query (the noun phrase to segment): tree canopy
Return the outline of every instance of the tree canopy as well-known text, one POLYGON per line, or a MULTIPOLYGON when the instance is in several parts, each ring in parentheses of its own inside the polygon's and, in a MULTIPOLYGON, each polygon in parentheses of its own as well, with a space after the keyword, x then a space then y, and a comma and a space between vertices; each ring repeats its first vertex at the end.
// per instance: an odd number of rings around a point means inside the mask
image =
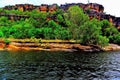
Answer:
POLYGON ((0 12, 4 12, 5 14, 9 14, 26 15, 30 17, 28 18, 22 18, 18 20, 9 20, 8 17, 2 16, 0 18, 0 37, 3 38, 16 38, 20 39, 29 38, 33 38, 52 39, 57 39, 68 40, 73 39, 77 41, 77 40, 82 44, 89 45, 93 44, 103 46, 107 45, 110 42, 119 44, 120 40, 120 34, 118 30, 107 20, 104 20, 100 21, 94 18, 92 20, 90 19, 89 18, 80 7, 76 6, 71 6, 67 11, 63 11, 60 9, 52 13, 46 12, 47 13, 41 12, 36 11, 38 10, 34 10, 30 12, 27 11, 23 12, 22 12, 18 10, 4 10, 0 9, 0 12))

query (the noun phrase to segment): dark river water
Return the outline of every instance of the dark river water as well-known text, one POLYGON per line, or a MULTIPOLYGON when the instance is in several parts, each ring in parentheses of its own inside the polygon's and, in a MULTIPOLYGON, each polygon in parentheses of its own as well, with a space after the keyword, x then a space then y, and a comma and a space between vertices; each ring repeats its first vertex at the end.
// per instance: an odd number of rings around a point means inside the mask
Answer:
POLYGON ((78 53, 60 52, 54 52, 36 51, 32 51, 26 52, 22 51, 16 52, 0 51, 0 80, 120 80, 120 51, 112 52, 94 53, 78 53))

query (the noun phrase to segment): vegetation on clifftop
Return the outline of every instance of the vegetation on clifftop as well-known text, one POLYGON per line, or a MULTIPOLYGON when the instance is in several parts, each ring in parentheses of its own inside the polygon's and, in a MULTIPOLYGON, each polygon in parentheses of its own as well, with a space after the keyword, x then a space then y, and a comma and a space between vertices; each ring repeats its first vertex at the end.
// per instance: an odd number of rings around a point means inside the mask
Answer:
POLYGON ((76 6, 72 6, 66 11, 68 12, 63 12, 63 11, 59 9, 56 11, 52 13, 47 12, 45 13, 41 12, 37 12, 37 10, 32 10, 34 11, 28 12, 29 11, 24 12, 12 10, 0 10, 0 12, 3 12, 7 14, 13 13, 12 14, 28 15, 30 17, 28 18, 22 18, 19 20, 9 20, 7 17, 3 16, 0 17, 0 37, 3 38, 7 38, 24 39, 28 38, 47 39, 57 39, 66 40, 70 40, 72 39, 77 41, 77 40, 82 44, 89 45, 93 44, 103 46, 107 45, 110 42, 119 44, 120 40, 120 33, 109 21, 105 20, 100 21, 94 18, 91 21, 89 18, 80 7, 76 6), (55 19, 52 19, 53 18, 55 19))

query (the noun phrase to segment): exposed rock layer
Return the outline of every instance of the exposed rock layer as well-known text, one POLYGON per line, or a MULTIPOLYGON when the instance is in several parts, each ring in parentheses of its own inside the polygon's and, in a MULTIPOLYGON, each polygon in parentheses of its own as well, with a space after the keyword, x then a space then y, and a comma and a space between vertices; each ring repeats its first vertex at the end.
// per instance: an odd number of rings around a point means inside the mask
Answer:
POLYGON ((120 50, 120 46, 119 46, 115 44, 108 44, 110 45, 103 48, 101 48, 97 46, 93 45, 89 46, 85 46, 78 44, 66 44, 62 43, 64 44, 56 43, 19 43, 13 42, 7 45, 4 43, 0 43, 0 50, 10 50, 14 51, 25 50, 29 51, 30 50, 48 51, 62 51, 73 52, 77 52, 75 51, 80 52, 96 52, 107 51, 120 50))
MULTIPOLYGON (((60 8, 61 9, 64 11, 68 10, 69 7, 75 5, 79 6, 80 7, 84 10, 85 13, 89 15, 90 19, 94 18, 94 17, 100 20, 107 19, 109 21, 120 30, 120 17, 116 17, 112 15, 104 13, 104 9, 103 5, 95 3, 90 3, 86 4, 80 3, 73 3, 69 4, 63 4, 59 6, 56 4, 51 5, 43 4, 38 6, 31 4, 17 4, 13 6, 6 6, 2 9, 10 10, 14 10, 27 11, 37 10, 43 12, 49 12, 51 13, 55 11, 60 8)), ((10 19, 12 19, 16 20, 22 18, 29 18, 29 16, 23 15, 8 14, 7 14, 0 12, 0 16, 6 16, 10 19)), ((55 16, 51 16, 47 17, 50 18, 55 19, 55 16)))

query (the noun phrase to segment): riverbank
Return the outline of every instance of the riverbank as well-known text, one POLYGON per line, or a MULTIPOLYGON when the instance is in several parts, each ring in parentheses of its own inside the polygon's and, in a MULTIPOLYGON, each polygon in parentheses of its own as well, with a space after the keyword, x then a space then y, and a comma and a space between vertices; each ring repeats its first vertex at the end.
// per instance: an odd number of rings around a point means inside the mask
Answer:
POLYGON ((94 46, 95 47, 91 46, 85 46, 78 44, 72 44, 58 43, 23 43, 11 42, 11 43, 7 45, 3 43, 0 44, 0 49, 3 50, 10 50, 14 51, 19 50, 35 50, 50 51, 62 51, 73 52, 77 51, 86 52, 98 52, 103 50, 99 48, 94 46))
POLYGON ((5 42, 5 41, 1 39, 0 42, 0 50, 10 50, 14 51, 25 50, 29 51, 30 50, 49 51, 60 51, 73 52, 77 51, 82 52, 94 52, 109 51, 120 50, 120 46, 115 44, 110 44, 107 46, 103 48, 93 45, 87 46, 79 44, 76 44, 74 40, 47 40, 33 39, 35 40, 31 39, 33 40, 27 39, 11 39, 7 40, 10 41, 9 44, 5 42))

